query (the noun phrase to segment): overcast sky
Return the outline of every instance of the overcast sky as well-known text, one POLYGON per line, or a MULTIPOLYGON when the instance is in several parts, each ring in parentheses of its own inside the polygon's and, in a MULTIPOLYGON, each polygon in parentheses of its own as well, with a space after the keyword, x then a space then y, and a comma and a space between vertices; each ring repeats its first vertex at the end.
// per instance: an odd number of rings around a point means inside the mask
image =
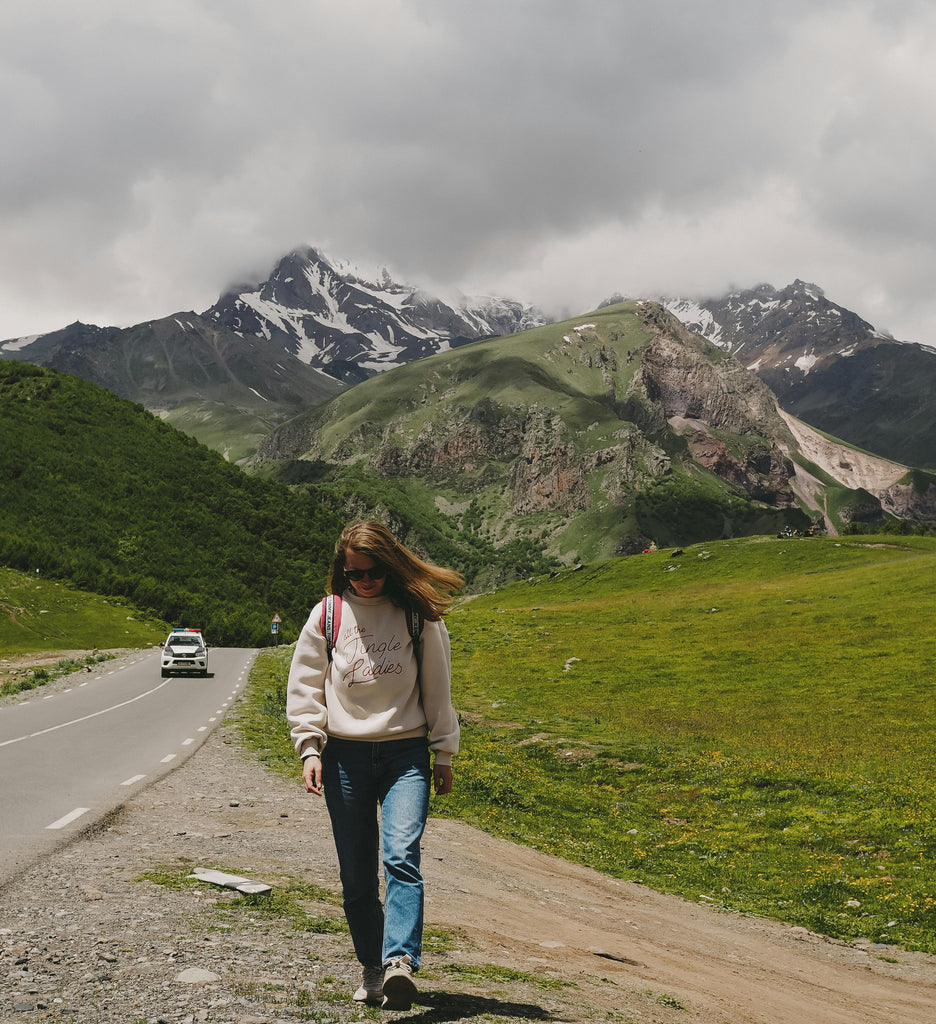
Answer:
POLYGON ((586 312, 611 294, 707 296, 766 281, 780 288, 799 276, 897 338, 936 345, 936 4, 926 0, 193 0, 0 0, 0 339, 52 330, 74 321, 121 326, 183 310, 208 308, 228 284, 268 273, 278 256, 309 243, 341 259, 386 266, 408 284, 512 295, 559 315, 586 312))

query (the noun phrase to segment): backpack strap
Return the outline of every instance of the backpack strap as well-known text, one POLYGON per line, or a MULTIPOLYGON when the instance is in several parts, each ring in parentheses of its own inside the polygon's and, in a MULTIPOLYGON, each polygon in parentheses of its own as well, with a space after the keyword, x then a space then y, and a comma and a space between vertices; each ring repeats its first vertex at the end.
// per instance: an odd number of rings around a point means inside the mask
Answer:
POLYGON ((408 631, 412 641, 414 649, 419 642, 424 623, 423 616, 415 609, 406 609, 405 615, 408 631))
POLYGON ((404 616, 406 620, 408 632, 411 638, 413 649, 417 664, 417 686, 420 692, 420 700, 422 699, 421 694, 421 653, 419 645, 424 622, 424 617, 415 609, 409 608, 404 611, 404 616))
POLYGON ((341 599, 339 595, 326 595, 322 604, 321 621, 321 630, 326 641, 328 661, 332 661, 332 655, 341 620, 341 599))

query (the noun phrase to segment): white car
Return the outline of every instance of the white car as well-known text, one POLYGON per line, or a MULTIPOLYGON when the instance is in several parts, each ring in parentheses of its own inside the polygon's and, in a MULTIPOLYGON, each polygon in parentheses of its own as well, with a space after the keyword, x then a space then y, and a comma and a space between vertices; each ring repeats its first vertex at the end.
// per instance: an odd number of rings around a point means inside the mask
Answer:
POLYGON ((196 673, 204 677, 208 676, 208 650, 200 629, 184 628, 177 628, 172 630, 163 647, 161 655, 161 675, 165 677, 175 673, 196 673))

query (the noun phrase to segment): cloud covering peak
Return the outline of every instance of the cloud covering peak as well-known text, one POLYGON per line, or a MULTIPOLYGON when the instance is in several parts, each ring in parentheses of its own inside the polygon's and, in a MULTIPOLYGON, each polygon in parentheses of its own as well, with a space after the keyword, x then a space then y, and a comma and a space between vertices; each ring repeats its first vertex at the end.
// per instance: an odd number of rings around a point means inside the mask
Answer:
POLYGON ((526 0, 505 4, 491 0, 350 0, 341 4, 291 0, 86 0, 77 6, 36 0, 7 11, 0 46, 0 119, 5 152, 0 171, 0 338, 53 329, 76 319, 117 325, 211 304, 230 282, 264 276, 289 249, 308 243, 350 260, 387 265, 398 277, 430 288, 513 294, 555 313, 585 311, 610 293, 704 295, 764 280, 781 286, 798 277, 819 282, 830 296, 896 336, 936 344, 936 234, 929 188, 936 165, 936 87, 929 57, 936 46, 936 8, 918 1, 714 0, 710 3, 526 0))

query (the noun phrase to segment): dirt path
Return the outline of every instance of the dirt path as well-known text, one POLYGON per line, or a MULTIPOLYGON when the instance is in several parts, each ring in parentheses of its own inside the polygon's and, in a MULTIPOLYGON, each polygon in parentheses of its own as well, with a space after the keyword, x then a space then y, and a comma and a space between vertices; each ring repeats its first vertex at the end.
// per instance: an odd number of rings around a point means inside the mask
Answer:
POLYGON ((531 971, 561 967, 579 984, 591 1004, 611 1010, 636 1009, 634 995, 648 991, 674 997, 687 1011, 679 1020, 706 1022, 759 1022, 826 1024, 929 1022, 936 1020, 936 957, 828 941, 804 930, 725 913, 653 892, 481 834, 454 822, 433 820, 426 848, 431 857, 426 871, 436 916, 465 923, 466 932, 482 947, 499 950, 504 961, 531 971), (430 860, 435 851, 442 860, 430 860))

